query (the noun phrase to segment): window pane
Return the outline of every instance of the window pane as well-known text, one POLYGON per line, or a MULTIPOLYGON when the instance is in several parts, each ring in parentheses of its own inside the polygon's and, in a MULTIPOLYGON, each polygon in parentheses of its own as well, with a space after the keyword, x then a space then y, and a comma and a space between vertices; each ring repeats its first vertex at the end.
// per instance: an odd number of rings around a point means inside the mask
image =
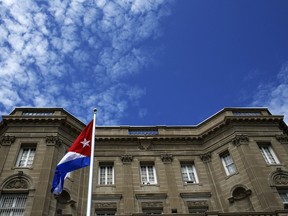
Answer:
POLYGON ((148 180, 146 172, 146 166, 141 166, 141 179, 142 183, 147 183, 148 180))
POLYGON ((31 167, 33 163, 34 158, 36 149, 33 147, 28 147, 30 148, 24 147, 26 148, 21 148, 18 160, 18 162, 17 166, 22 167, 31 167))
POLYGON ((281 197, 283 201, 283 202, 288 203, 288 192, 279 192, 279 194, 281 197))
POLYGON ((155 179, 154 177, 154 173, 153 166, 149 166, 147 167, 148 169, 149 181, 150 183, 154 183, 155 179))
POLYGON ((100 184, 105 184, 105 167, 100 167, 100 184))
POLYGON ((231 175, 235 173, 236 173, 236 167, 234 163, 230 154, 228 153, 222 156, 221 157, 225 171, 227 175, 231 175))
POLYGON ((29 151, 30 149, 29 154, 29 155, 27 159, 27 167, 31 167, 33 162, 35 153, 35 149, 30 148, 29 151))
POLYGON ((112 166, 108 166, 106 170, 107 170, 107 184, 113 184, 113 171, 112 166))

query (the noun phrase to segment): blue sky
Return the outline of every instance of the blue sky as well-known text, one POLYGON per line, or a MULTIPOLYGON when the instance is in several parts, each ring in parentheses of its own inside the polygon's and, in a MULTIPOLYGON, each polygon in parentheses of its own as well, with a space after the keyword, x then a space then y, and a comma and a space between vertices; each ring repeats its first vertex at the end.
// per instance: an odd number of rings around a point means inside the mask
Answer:
POLYGON ((7 115, 16 107, 61 107, 86 123, 93 117, 93 108, 97 107, 97 125, 196 125, 225 107, 268 107, 272 113, 288 115, 288 0, 282 0, 146 0, 102 0, 32 1, 2 0, 0 4, 0 115, 7 115))

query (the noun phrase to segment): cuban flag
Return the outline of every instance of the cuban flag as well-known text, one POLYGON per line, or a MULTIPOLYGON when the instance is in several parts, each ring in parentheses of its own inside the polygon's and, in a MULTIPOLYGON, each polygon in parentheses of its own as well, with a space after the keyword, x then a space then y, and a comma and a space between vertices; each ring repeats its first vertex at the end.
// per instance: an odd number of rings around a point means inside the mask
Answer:
POLYGON ((68 151, 58 164, 56 168, 51 191, 53 194, 57 195, 61 194, 62 190, 63 190, 64 180, 69 172, 73 171, 77 169, 85 167, 90 165, 91 145, 92 141, 93 121, 93 119, 84 129, 77 138, 72 145, 68 150, 68 151))

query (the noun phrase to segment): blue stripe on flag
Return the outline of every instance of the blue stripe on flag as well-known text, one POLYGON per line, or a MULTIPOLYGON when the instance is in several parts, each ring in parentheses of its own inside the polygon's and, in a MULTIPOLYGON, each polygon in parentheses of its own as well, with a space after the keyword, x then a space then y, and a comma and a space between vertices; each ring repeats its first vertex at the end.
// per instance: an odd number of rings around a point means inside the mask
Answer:
POLYGON ((57 195, 58 195, 62 192, 64 183, 64 180, 67 174, 68 173, 77 169, 91 165, 90 164, 90 157, 81 157, 64 163, 58 164, 56 168, 54 178, 53 180, 51 192, 57 195))

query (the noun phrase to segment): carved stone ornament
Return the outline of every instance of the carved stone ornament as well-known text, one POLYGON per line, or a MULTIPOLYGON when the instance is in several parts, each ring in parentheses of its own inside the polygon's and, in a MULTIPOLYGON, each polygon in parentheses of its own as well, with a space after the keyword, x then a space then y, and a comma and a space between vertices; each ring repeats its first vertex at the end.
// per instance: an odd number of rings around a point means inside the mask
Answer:
POLYGON ((134 156, 130 155, 124 154, 126 155, 122 155, 121 158, 122 163, 125 164, 131 163, 133 161, 133 157, 134 156))
POLYGON ((58 136, 47 136, 46 139, 46 143, 47 145, 59 147, 62 143, 62 142, 58 136))
POLYGON ((9 146, 14 143, 15 139, 16 139, 15 136, 11 136, 7 135, 9 136, 2 136, 0 139, 0 144, 3 146, 9 146))
POLYGON ((190 207, 208 207, 208 200, 194 200, 190 201, 187 201, 187 206, 190 207))
POLYGON ((163 202, 141 202, 142 209, 143 208, 163 208, 163 202))
POLYGON ((14 176, 7 180, 3 188, 6 189, 12 189, 16 190, 19 189, 29 189, 30 187, 30 183, 28 179, 23 173, 23 171, 19 171, 18 174, 14 175, 14 176))
POLYGON ((237 146, 240 146, 242 144, 247 144, 249 143, 249 139, 247 135, 236 135, 234 139, 232 139, 233 144, 237 146))
POLYGON ((229 202, 232 203, 235 201, 245 199, 247 197, 251 195, 252 191, 250 189, 246 189, 242 187, 238 187, 234 189, 232 195, 232 197, 228 198, 229 202))
POLYGON ((139 139, 138 142, 138 148, 141 150, 151 150, 152 146, 152 141, 150 140, 145 140, 139 139))
POLYGON ((288 177, 287 175, 279 174, 280 175, 276 175, 273 180, 274 180, 275 184, 278 185, 288 185, 288 177))
POLYGON ((286 134, 284 135, 277 135, 276 138, 280 143, 284 144, 288 144, 288 135, 286 134))
POLYGON ((173 155, 171 154, 163 154, 160 156, 163 163, 171 163, 173 160, 173 155))
POLYGON ((5 187, 5 189, 28 189, 28 183, 25 181, 21 179, 17 179, 10 181, 5 187))
POLYGON ((211 152, 207 152, 209 153, 201 154, 200 157, 201 159, 204 163, 211 162, 211 152))
POLYGON ((284 171, 280 168, 278 168, 276 172, 272 175, 272 181, 274 186, 287 186, 288 184, 288 172, 284 171))
POLYGON ((115 202, 99 202, 95 203, 95 208, 98 209, 116 209, 117 207, 117 203, 115 202))

